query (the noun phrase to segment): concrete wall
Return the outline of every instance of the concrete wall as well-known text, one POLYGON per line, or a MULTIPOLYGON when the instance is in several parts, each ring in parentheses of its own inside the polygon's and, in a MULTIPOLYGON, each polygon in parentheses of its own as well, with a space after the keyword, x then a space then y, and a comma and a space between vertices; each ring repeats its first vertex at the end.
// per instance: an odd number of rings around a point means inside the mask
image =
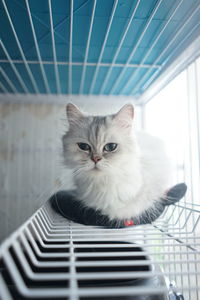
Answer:
MULTIPOLYGON (((72 187, 71 173, 62 166, 62 152, 61 137, 68 126, 65 114, 65 104, 56 105, 51 103, 47 104, 38 104, 33 104, 30 100, 28 104, 20 103, 1 103, 0 106, 0 238, 1 240, 7 236, 36 211, 48 198, 53 192, 62 188, 66 189, 72 187)), ((71 100, 80 106, 90 113, 97 113, 101 114, 114 112, 125 103, 124 99, 118 100, 114 102, 113 99, 102 100, 102 102, 96 99, 82 97, 71 100)), ((139 122, 139 110, 136 118, 139 122)))

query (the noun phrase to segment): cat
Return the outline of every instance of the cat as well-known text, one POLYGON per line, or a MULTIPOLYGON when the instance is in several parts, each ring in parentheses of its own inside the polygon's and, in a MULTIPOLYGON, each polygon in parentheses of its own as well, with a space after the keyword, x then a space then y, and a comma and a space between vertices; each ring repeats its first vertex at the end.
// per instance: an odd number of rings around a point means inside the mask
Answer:
POLYGON ((66 108, 67 117, 69 125, 69 129, 63 137, 63 145, 64 165, 73 170, 73 177, 76 188, 75 192, 78 199, 82 201, 84 205, 99 211, 103 214, 108 216, 110 220, 115 219, 129 219, 140 216, 142 213, 151 208, 156 209, 156 205, 165 192, 168 187, 168 182, 170 175, 170 165, 163 144, 159 139, 149 135, 144 132, 137 132, 134 127, 134 108, 132 104, 127 104, 120 109, 116 114, 104 116, 89 116, 80 111, 75 105, 69 103, 66 108))

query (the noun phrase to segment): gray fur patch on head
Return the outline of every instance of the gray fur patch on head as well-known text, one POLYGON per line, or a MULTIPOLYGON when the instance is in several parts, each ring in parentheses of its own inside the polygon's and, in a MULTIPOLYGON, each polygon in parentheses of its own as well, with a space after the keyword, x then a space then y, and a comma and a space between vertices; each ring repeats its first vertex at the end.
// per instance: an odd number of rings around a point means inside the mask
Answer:
POLYGON ((93 117, 92 121, 90 125, 87 129, 88 135, 88 139, 91 143, 94 148, 99 146, 98 145, 103 141, 105 137, 106 131, 108 128, 108 121, 106 117, 93 117))

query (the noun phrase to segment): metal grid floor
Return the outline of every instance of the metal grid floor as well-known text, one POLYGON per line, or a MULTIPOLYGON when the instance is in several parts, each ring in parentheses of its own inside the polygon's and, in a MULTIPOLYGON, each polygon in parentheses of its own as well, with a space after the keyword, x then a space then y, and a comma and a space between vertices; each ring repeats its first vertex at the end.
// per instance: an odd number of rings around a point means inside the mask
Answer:
POLYGON ((151 225, 143 225, 121 229, 113 229, 85 226, 71 222, 53 212, 48 202, 42 207, 3 243, 0 249, 0 295, 2 299, 74 299, 161 299, 200 299, 200 235, 198 237, 200 213, 200 206, 184 202, 184 205, 179 204, 169 207, 159 219, 151 225))

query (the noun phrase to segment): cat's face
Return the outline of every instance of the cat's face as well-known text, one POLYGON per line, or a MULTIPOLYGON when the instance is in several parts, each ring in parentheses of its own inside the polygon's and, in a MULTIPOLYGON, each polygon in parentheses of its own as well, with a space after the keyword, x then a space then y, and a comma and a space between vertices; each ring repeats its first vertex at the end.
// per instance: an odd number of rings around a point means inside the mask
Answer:
POLYGON ((99 117, 101 116, 92 117, 83 115, 76 106, 68 103, 67 110, 67 115, 69 123, 69 130, 63 138, 64 156, 66 164, 78 173, 89 172, 92 174, 102 174, 106 172, 113 172, 115 168, 119 168, 123 161, 128 158, 127 155, 129 156, 133 146, 132 144, 131 131, 133 116, 133 109, 132 105, 125 105, 116 115, 99 117))

